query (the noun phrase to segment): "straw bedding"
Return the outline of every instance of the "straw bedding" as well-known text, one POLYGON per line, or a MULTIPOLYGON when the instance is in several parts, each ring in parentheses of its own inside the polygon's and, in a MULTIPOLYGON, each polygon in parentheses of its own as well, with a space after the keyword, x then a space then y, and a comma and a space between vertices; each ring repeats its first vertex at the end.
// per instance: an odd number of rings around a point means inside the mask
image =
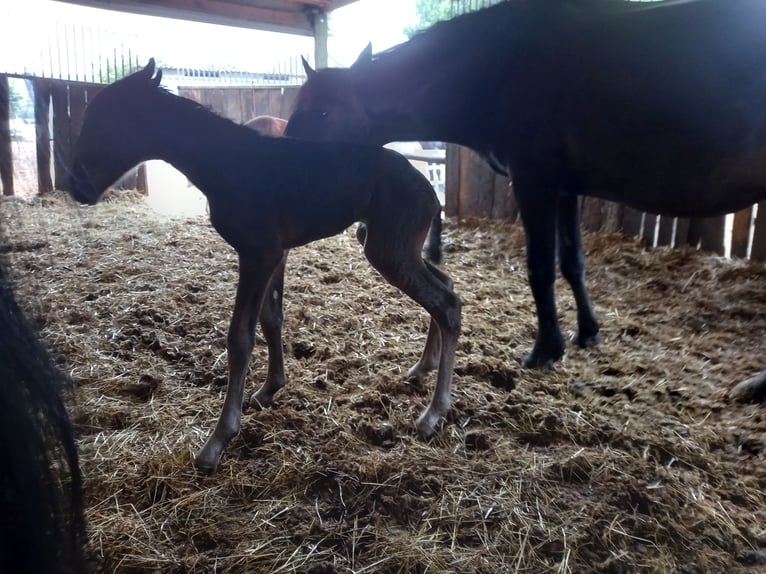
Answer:
MULTIPOLYGON (((236 282, 237 257, 203 219, 161 219, 130 194, 91 208, 79 208, 57 195, 31 203, 3 202, 4 247, 24 305, 77 389, 70 410, 78 428, 92 560, 102 572, 307 572, 423 572, 757 572, 766 569, 766 479, 763 406, 731 403, 726 390, 765 367, 766 271, 762 264, 726 260, 688 251, 645 248, 637 242, 614 235, 587 236, 588 281, 602 326, 602 345, 589 351, 572 347, 552 372, 522 370, 518 358, 531 347, 535 331, 534 307, 526 280, 522 231, 498 224, 446 222, 446 267, 464 304, 451 414, 431 441, 419 440, 412 424, 430 396, 434 378, 421 386, 404 380, 425 341, 426 313, 389 286, 367 264, 351 232, 292 251, 288 263, 284 335, 289 382, 271 409, 244 412, 242 433, 226 451, 217 475, 197 476, 191 461, 219 414, 226 380, 225 338, 236 282)), ((251 362, 248 396, 266 376, 265 348, 260 341, 251 362)), ((575 309, 567 286, 557 285, 562 327, 575 328, 575 309)))

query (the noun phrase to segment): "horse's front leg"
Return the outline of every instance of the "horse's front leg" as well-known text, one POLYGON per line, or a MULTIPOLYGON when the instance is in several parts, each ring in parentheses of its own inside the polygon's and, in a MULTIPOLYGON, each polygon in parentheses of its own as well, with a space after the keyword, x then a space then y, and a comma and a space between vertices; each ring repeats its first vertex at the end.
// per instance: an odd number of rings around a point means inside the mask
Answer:
POLYGON ((557 200, 555 188, 546 189, 533 185, 525 186, 518 178, 515 182, 517 198, 526 236, 528 278, 535 302, 538 320, 538 332, 533 350, 523 358, 524 367, 539 367, 552 368, 553 363, 561 358, 564 352, 564 341, 558 323, 555 300, 555 275, 557 200))
POLYGON ((582 246, 580 227, 580 213, 578 196, 571 194, 563 194, 560 198, 558 208, 558 239, 560 266, 562 274, 571 286, 577 307, 577 321, 578 325, 577 344, 583 348, 595 346, 599 341, 599 325, 595 315, 585 282, 585 258, 582 246))
POLYGON ((287 379, 285 374, 282 335, 284 275, 287 256, 286 251, 284 257, 273 274, 262 304, 260 316, 260 322, 268 350, 268 371, 266 380, 262 387, 250 397, 250 407, 263 408, 271 405, 276 392, 286 385, 287 379))
POLYGON ((229 374, 228 383, 223 408, 215 428, 195 458, 195 465, 201 471, 209 473, 214 472, 226 446, 240 431, 245 378, 250 356, 254 345, 256 324, 266 289, 273 273, 283 258, 283 254, 280 250, 246 257, 240 254, 239 267, 239 279, 234 308, 227 339, 227 347, 229 374))

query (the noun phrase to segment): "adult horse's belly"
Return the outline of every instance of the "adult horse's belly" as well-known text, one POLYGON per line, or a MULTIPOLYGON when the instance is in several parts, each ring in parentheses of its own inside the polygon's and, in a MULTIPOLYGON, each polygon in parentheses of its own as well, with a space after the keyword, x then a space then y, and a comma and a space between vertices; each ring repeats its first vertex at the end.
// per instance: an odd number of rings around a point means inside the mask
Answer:
POLYGON ((701 150, 677 138, 663 142, 659 137, 651 144, 625 140, 610 146, 594 145, 580 148, 581 153, 572 156, 574 172, 580 175, 580 193, 622 203, 643 211, 673 216, 692 217, 704 217, 736 211, 766 198, 766 141, 746 152, 738 141, 701 150))

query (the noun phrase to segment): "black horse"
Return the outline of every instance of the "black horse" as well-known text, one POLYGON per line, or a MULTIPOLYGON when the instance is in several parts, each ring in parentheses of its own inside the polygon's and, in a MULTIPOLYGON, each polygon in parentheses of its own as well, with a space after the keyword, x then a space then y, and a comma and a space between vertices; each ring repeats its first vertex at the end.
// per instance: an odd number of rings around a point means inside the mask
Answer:
POLYGON ((0 460, 0 514, 0 572, 43 572, 53 574, 80 574, 86 571, 82 547, 85 537, 82 509, 81 480, 73 431, 62 397, 69 387, 69 381, 56 367, 16 301, 4 265, 0 264, 0 460))
MULTIPOLYGON (((408 373, 417 378, 438 366, 437 384, 431 402, 418 419, 416 427, 423 437, 431 436, 449 408, 453 364, 460 327, 460 302, 447 275, 420 256, 431 222, 441 207, 428 180, 397 153, 375 147, 319 143, 267 136, 216 115, 193 101, 172 95, 160 87, 161 71, 156 77, 153 59, 146 68, 101 90, 87 108, 73 163, 72 195, 81 202, 95 203, 110 183, 135 164, 148 159, 164 159, 182 172, 207 196, 213 228, 239 253, 239 282, 227 341, 229 378, 223 409, 215 429, 195 459, 198 469, 214 471, 228 442, 239 432, 245 379, 259 315, 270 352, 274 349, 281 364, 281 304, 263 304, 281 298, 281 282, 287 250, 338 233, 356 221, 365 223, 364 254, 384 278, 425 308, 432 317, 427 347, 420 361, 408 373), (435 347, 440 354, 434 358, 428 352, 435 347)), ((286 381, 274 375, 270 359, 268 378, 253 400, 266 407, 286 381)))
MULTIPOLYGON (((465 145, 481 153, 496 170, 511 175, 526 233, 528 273, 539 319, 536 343, 524 360, 526 366, 549 366, 565 352, 553 295, 557 250, 562 273, 573 289, 578 311, 578 345, 587 346, 597 343, 599 327, 586 289, 577 197, 585 195, 621 202, 641 210, 673 216, 704 217, 738 210, 766 197, 766 3, 761 0, 677 0, 649 5, 611 0, 509 0, 495 6, 439 23, 403 44, 374 56, 368 47, 350 68, 313 70, 304 62, 308 75, 287 128, 287 136, 381 144, 395 140, 441 140, 465 145)), ((746 395, 763 394, 766 380, 763 374, 739 389, 746 395)))

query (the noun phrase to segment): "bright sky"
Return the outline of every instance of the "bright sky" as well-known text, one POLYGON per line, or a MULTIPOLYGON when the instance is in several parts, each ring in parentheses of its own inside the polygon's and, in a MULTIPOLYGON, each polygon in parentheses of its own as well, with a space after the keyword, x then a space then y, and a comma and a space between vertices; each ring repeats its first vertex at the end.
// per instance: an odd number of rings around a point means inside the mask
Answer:
MULTIPOLYGON (((136 15, 89 8, 47 0, 24 0, 18 3, 1 0, 0 5, 0 71, 19 71, 20 59, 55 59, 41 47, 65 23, 71 27, 75 24, 96 29, 112 29, 133 37, 141 58, 155 57, 167 65, 198 68, 212 66, 223 68, 253 71, 269 71, 272 67, 300 54, 313 55, 313 39, 304 37, 136 15)), ((330 37, 328 49, 331 65, 349 65, 368 42, 372 41, 374 50, 379 51, 406 40, 402 30, 416 21, 415 0, 361 0, 330 14, 330 37)))

